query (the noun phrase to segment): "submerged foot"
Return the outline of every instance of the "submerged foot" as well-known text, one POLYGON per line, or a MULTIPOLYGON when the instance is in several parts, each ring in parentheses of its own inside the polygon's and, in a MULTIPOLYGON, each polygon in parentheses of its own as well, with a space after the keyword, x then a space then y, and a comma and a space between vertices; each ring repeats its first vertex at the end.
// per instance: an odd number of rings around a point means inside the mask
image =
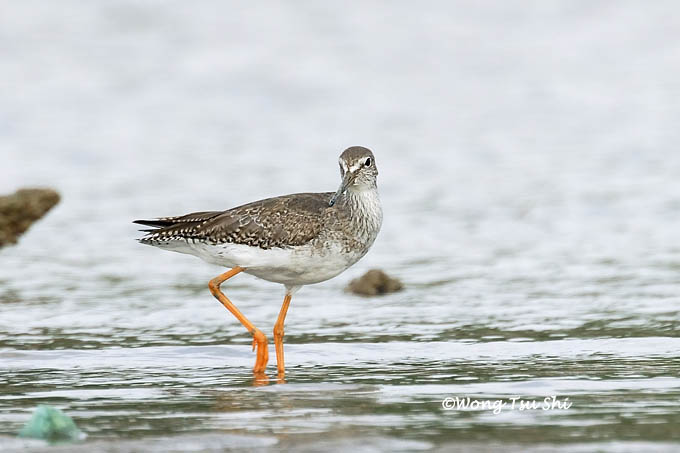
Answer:
POLYGON ((252 342, 253 351, 256 351, 256 361, 253 370, 254 374, 259 374, 265 371, 268 360, 268 346, 266 337, 261 331, 257 330, 253 333, 253 344, 252 342))

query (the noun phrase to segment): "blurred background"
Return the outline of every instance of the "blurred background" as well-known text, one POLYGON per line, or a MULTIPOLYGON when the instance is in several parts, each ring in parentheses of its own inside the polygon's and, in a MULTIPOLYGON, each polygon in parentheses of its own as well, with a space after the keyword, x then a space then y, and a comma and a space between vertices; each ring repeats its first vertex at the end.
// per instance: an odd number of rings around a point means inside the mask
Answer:
MULTIPOLYGON (((13 246, 0 251, 0 447, 24 448, 12 439, 37 403, 53 404, 67 411, 90 437, 83 447, 169 451, 187 444, 204 450, 248 447, 377 451, 465 449, 471 447, 588 451, 594 441, 602 451, 663 450, 680 439, 679 377, 680 199, 680 7, 675 1, 550 1, 314 2, 47 1, 29 0, 0 4, 0 194, 26 186, 50 186, 61 192, 62 202, 13 246), (133 219, 224 209, 253 200, 286 193, 335 190, 339 182, 338 155, 349 145, 368 146, 376 155, 385 220, 376 244, 363 261, 332 281, 302 289, 293 301, 286 325, 288 384, 252 388, 250 336, 207 293, 207 281, 221 271, 194 258, 141 246, 133 219), (489 398, 553 396, 569 397, 574 407, 562 412, 441 411, 441 399, 450 396, 489 398), (403 280, 406 291, 371 300, 342 292, 351 279, 376 266, 403 280)), ((284 294, 279 286, 240 275, 226 290, 232 299, 264 332, 270 332, 284 294)))

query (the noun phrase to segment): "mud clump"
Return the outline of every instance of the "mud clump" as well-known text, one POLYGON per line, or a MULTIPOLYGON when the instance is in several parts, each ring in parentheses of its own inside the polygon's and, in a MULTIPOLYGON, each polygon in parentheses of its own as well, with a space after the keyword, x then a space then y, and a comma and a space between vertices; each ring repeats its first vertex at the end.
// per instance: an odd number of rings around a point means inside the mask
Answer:
POLYGON ((32 188, 28 189, 21 189, 13 194, 5 196, 0 196, 0 247, 7 245, 16 243, 19 236, 25 232, 31 225, 45 214, 55 205, 59 202, 60 198, 59 194, 55 190, 44 188, 32 188))
POLYGON ((368 271, 360 278, 352 280, 347 287, 346 290, 355 294, 366 296, 372 296, 395 292, 403 289, 403 285, 401 281, 390 277, 384 272, 382 270, 374 269, 368 271))

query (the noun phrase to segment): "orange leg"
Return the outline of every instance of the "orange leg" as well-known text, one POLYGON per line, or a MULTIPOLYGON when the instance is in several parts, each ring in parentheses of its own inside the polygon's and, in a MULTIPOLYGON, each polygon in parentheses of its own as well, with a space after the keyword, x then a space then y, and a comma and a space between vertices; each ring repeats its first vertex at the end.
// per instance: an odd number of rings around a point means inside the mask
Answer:
POLYGON ((249 321, 223 293, 220 289, 220 285, 228 279, 244 270, 244 269, 238 266, 212 279, 209 283, 210 290, 213 296, 225 306, 248 330, 253 336, 253 350, 257 349, 257 353, 256 360, 253 372, 257 374, 263 373, 266 367, 268 360, 268 349, 266 336, 249 321))
POLYGON ((284 322, 292 296, 288 293, 286 293, 278 318, 274 327, 273 333, 276 351, 278 375, 279 378, 283 378, 285 374, 284 361, 283 341, 284 333, 284 322))

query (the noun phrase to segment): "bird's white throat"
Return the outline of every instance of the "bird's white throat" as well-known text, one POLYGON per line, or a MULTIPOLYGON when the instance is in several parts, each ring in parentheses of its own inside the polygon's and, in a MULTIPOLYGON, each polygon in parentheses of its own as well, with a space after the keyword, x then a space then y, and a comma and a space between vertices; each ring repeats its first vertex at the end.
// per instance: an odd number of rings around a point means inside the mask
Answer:
POLYGON ((352 222, 354 222, 357 228, 370 235, 377 235, 382 223, 383 214, 380 200, 378 192, 376 187, 368 189, 349 187, 342 198, 342 202, 347 204, 350 209, 352 222))

